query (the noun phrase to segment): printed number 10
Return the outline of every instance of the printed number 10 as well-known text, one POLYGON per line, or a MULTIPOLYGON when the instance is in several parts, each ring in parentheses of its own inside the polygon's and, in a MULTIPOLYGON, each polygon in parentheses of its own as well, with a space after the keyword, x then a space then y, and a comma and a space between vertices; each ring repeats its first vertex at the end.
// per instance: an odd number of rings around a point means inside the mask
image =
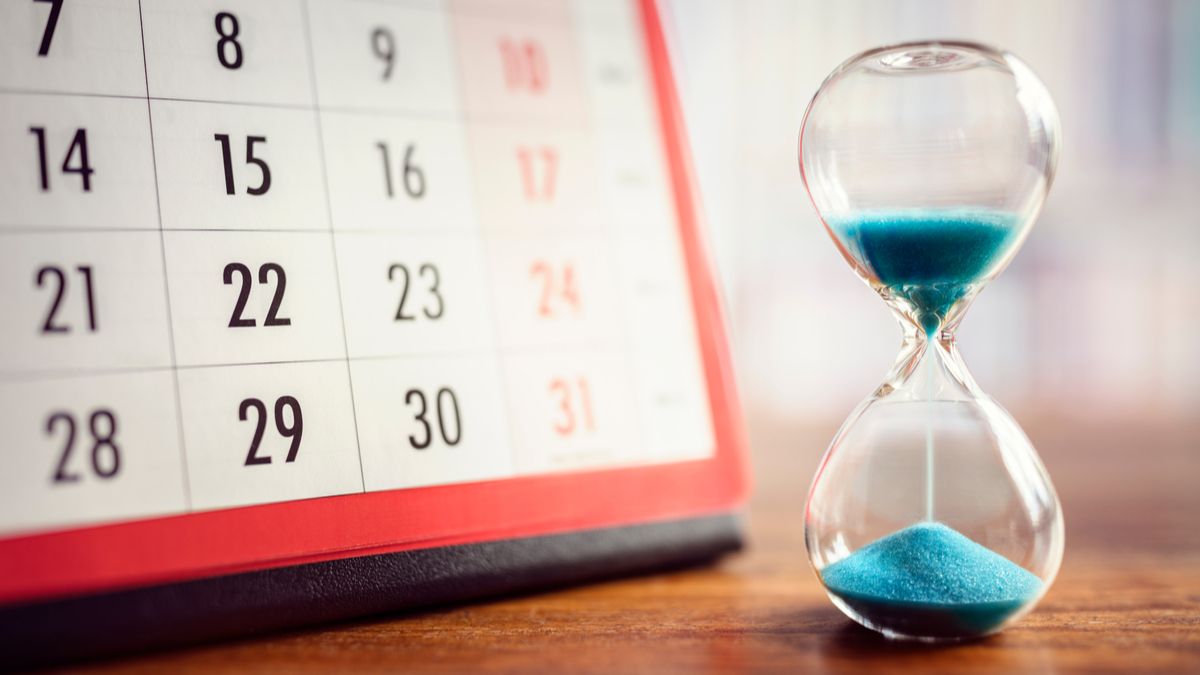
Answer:
POLYGON ((540 94, 545 92, 549 83, 549 63, 541 44, 533 40, 514 40, 504 37, 499 40, 498 45, 505 84, 510 91, 527 91, 532 94, 540 94))

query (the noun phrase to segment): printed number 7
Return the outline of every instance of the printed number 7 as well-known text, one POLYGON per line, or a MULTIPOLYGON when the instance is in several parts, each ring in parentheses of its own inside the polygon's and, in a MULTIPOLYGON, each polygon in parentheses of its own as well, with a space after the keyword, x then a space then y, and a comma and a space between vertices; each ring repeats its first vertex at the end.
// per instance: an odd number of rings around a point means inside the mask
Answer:
POLYGON ((47 57, 53 37, 61 11, 63 0, 33 0, 33 2, 42 2, 51 4, 47 22, 42 36, 38 51, 38 57, 47 57))

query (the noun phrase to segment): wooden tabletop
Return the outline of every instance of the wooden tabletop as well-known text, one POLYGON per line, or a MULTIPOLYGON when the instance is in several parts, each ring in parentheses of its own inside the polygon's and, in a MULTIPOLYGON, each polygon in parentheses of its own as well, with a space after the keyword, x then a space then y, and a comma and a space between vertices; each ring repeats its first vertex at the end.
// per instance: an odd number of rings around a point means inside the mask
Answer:
POLYGON ((92 666, 95 672, 183 672, 221 670, 252 672, 378 671, 499 673, 510 672, 664 673, 671 672, 1089 672, 1200 672, 1200 422, 1172 421, 1102 422, 1098 420, 1040 422, 1023 419, 1059 490, 1067 522, 1067 548, 1060 576, 1038 608, 1015 627, 985 640, 941 647, 891 642, 849 622, 829 603, 805 560, 800 511, 815 464, 838 422, 795 428, 762 422, 751 424, 756 486, 749 514, 749 548, 712 566, 428 612, 375 619, 264 638, 151 655, 92 666))

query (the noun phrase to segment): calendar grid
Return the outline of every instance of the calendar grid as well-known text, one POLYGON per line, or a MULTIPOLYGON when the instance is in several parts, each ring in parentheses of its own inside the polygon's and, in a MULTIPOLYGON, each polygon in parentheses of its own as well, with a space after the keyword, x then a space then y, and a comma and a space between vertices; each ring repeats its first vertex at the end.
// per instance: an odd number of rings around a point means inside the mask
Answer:
MULTIPOLYGON (((631 305, 661 301, 635 289, 646 285, 646 261, 680 253, 675 223, 640 202, 620 213, 610 202, 617 193, 653 201, 666 183, 604 162, 623 152, 652 156, 663 149, 650 124, 619 95, 604 103, 592 88, 623 80, 599 81, 579 36, 590 29, 577 12, 538 17, 536 30, 507 14, 452 5, 426 14, 442 28, 424 33, 425 68, 443 61, 448 70, 425 109, 351 105, 345 89, 327 104, 319 63, 334 53, 318 50, 318 31, 335 31, 317 20, 322 0, 290 0, 275 7, 293 10, 303 47, 277 89, 222 89, 212 84, 232 75, 229 65, 188 91, 190 60, 163 57, 164 36, 176 29, 156 0, 136 0, 143 94, 33 90, 0 82, 0 121, 5 97, 59 97, 66 114, 59 126, 83 128, 76 111, 107 104, 116 126, 127 104, 146 102, 146 146, 138 145, 133 124, 105 137, 93 128, 95 147, 114 138, 131 148, 124 164, 96 151, 98 193, 125 180, 154 191, 146 217, 136 218, 138 194, 127 193, 128 210, 96 206, 92 196, 42 222, 36 210, 0 212, 0 236, 38 250, 112 235, 112 272, 143 297, 150 273, 161 276, 165 354, 154 353, 155 317, 142 317, 144 354, 58 361, 0 361, 0 386, 68 387, 61 382, 143 382, 147 391, 169 374, 171 415, 131 398, 158 425, 173 417, 183 505, 158 504, 98 519, 84 510, 31 526, 61 526, 349 494, 692 459, 698 447, 713 452, 705 398, 678 403, 680 389, 704 385, 695 372, 653 356, 639 361, 636 346, 661 326, 690 351, 698 339, 658 311, 641 311, 652 326, 634 326, 631 305), (535 47, 553 54, 556 91, 532 81, 489 81, 536 76, 497 60, 528 57, 535 47), (633 260, 621 246, 621 228, 666 228, 665 238, 645 237, 636 247, 667 247, 633 260), (686 425, 702 431, 673 447, 652 448, 648 421, 666 410, 659 439, 686 425), (117 244, 157 234, 157 260, 153 266, 117 244), (423 202, 405 195, 413 150, 423 196, 428 173, 432 195, 423 202), (347 480, 352 432, 359 482, 351 488, 347 480), (224 144, 224 185, 212 162, 216 141, 224 144), (144 183, 123 175, 143 160, 149 154, 144 183), (511 33, 524 41, 516 57, 502 52, 511 33), (291 329, 267 329, 276 310, 291 329), (370 211, 385 183, 389 198, 370 211), (307 438, 300 443, 301 403, 307 438)), ((233 17, 203 23, 204 59, 219 58, 233 17)), ((232 12, 251 17, 260 5, 231 2, 232 12)), ((0 516, 0 537, 12 527, 0 516)), ((122 434, 137 430, 122 420, 122 434)))
POLYGON ((169 345, 171 378, 173 386, 177 439, 180 457, 180 469, 185 512, 192 510, 191 486, 189 481, 185 434, 176 354, 168 275, 166 273, 167 266, 165 237, 163 230, 161 199, 159 194, 157 164, 154 142, 154 131, 152 106, 149 97, 149 82, 145 51, 144 24, 143 25, 141 0, 138 0, 139 33, 141 37, 143 64, 143 73, 146 89, 146 106, 151 162, 154 173, 154 185, 155 207, 158 224, 160 252, 164 271, 162 278, 167 317, 166 325, 169 345))

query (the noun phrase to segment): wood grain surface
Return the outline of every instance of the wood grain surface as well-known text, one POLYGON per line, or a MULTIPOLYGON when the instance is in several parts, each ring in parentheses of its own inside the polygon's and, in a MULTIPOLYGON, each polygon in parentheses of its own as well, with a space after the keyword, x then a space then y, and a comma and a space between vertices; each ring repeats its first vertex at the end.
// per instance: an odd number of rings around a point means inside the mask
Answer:
POLYGON ((438 673, 565 672, 607 673, 734 672, 919 672, 923 673, 1200 672, 1200 426, 1194 421, 1033 421, 1020 417, 1041 453, 1063 500, 1067 526, 1067 551, 1058 580, 1038 608, 1015 627, 989 639, 948 646, 928 646, 887 641, 845 619, 825 598, 803 553, 801 506, 819 455, 838 423, 796 428, 759 421, 751 425, 756 485, 749 515, 749 549, 712 566, 414 614, 385 617, 294 633, 91 665, 92 672, 429 672, 438 673))

